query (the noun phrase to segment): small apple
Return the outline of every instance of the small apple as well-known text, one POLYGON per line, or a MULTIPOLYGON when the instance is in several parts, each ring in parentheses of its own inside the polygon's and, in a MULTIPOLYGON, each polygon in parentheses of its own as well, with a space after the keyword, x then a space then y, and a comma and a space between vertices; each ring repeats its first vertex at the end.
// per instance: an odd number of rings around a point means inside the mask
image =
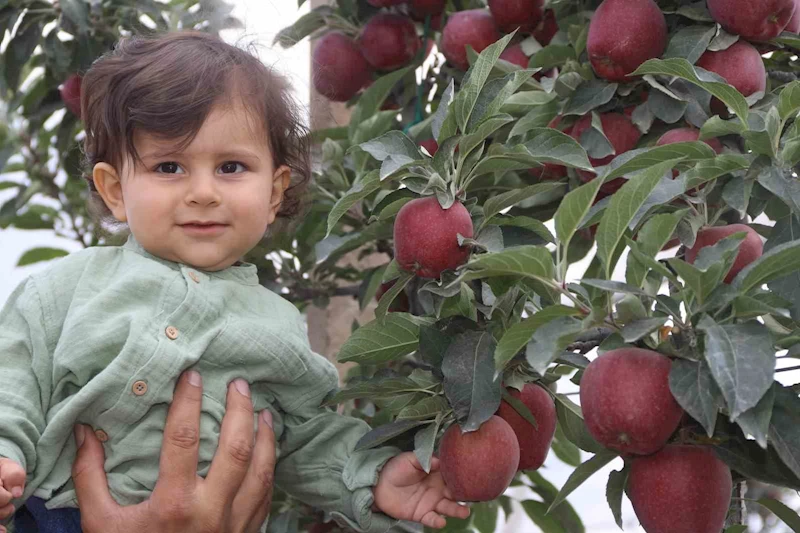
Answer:
POLYGON ((516 30, 523 33, 531 33, 538 25, 543 15, 543 10, 544 0, 488 0, 488 6, 499 30, 505 33, 510 33, 516 30))
MULTIPOLYGON (((766 84, 767 76, 763 60, 757 49, 749 43, 739 40, 725 50, 715 51, 705 51, 695 65, 719 75, 746 97, 758 92, 766 90, 766 84)), ((711 109, 714 113, 727 116, 726 106, 714 96, 711 101, 711 109)))
POLYGON ((586 48, 594 71, 600 77, 610 81, 625 82, 631 81, 629 75, 648 59, 656 58, 662 55, 667 45, 667 27, 663 12, 653 0, 604 0, 596 10, 590 22, 586 48))
POLYGON ((413 273, 422 278, 438 278, 444 270, 454 270, 469 258, 470 250, 468 246, 459 246, 457 234, 469 238, 473 238, 473 224, 469 213, 462 203, 457 201, 447 209, 443 209, 434 195, 413 200, 407 203, 399 210, 394 223, 394 251, 395 259, 401 269, 413 273))
POLYGON ((417 143, 422 147, 425 148, 428 153, 432 156, 434 156, 438 150, 438 144, 436 140, 432 138, 428 139, 425 139, 417 143))
POLYGON ((514 431, 506 421, 495 415, 481 425, 478 430, 463 434, 457 423, 446 430, 439 444, 440 472, 455 501, 488 501, 499 497, 509 485, 517 471, 520 457, 519 445, 514 431))
POLYGON ((313 53, 312 68, 314 88, 321 94, 331 100, 345 102, 354 97, 360 89, 368 85, 371 80, 372 69, 354 40, 340 32, 330 32, 323 36, 319 41, 313 53))
POLYGON ((390 13, 380 13, 370 18, 364 27, 358 40, 363 56, 372 67, 378 70, 394 70, 410 62, 417 53, 421 45, 421 40, 417 34, 414 22, 409 18, 401 15, 390 13))
POLYGON ((501 38, 490 11, 483 9, 474 9, 456 12, 450 15, 442 32, 441 44, 440 49, 448 61, 458 69, 465 71, 469 68, 466 47, 468 44, 478 53, 501 38))
POLYGON ((599 356, 591 362, 585 370, 580 385, 580 399, 586 426, 592 436, 601 444, 609 448, 625 453, 646 455, 661 449, 677 428, 683 415, 683 411, 670 392, 669 381, 671 362, 669 358, 654 351, 637 348, 618 348, 599 356))
POLYGON ((627 485, 627 492, 637 517, 646 533, 719 533, 723 529, 731 500, 732 478, 730 468, 718 458, 711 449, 699 446, 679 445, 668 445, 654 455, 633 458, 627 485))
POLYGON ((81 117, 81 93, 82 77, 76 74, 72 74, 59 88, 61 98, 68 110, 80 119, 81 117))
POLYGON ((496 414, 511 426, 519 442, 520 452, 519 470, 532 470, 541 467, 547 456, 556 430, 556 411, 554 401, 542 386, 529 383, 524 386, 521 392, 515 389, 509 389, 509 394, 523 403, 531 412, 539 427, 535 427, 518 413, 510 404, 503 400, 496 414))
POLYGON ((750 40, 767 41, 778 36, 790 21, 795 11, 795 0, 761 0, 755 3, 748 0, 707 0, 707 6, 712 18, 722 26, 725 30, 750 40))
POLYGON ((543 46, 548 45, 559 29, 553 9, 546 9, 539 24, 532 34, 536 41, 543 46))
POLYGON ((725 283, 731 283, 738 273, 761 256, 763 252, 763 242, 759 234, 749 226, 742 224, 732 224, 724 226, 707 227, 698 231, 694 246, 686 250, 685 258, 688 263, 693 264, 702 248, 713 245, 734 233, 743 232, 747 233, 745 238, 741 243, 737 255, 731 268, 724 280, 725 283))

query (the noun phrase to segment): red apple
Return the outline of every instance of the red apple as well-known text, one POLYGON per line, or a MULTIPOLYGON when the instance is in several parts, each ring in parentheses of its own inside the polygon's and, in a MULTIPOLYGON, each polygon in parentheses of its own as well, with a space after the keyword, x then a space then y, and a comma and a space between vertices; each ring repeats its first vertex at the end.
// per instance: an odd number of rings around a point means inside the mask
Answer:
POLYGON ((72 74, 59 88, 61 98, 68 110, 80 119, 81 117, 81 93, 82 77, 76 74, 72 74))
MULTIPOLYGON (((706 51, 698 60, 696 65, 704 69, 715 73, 719 75, 746 97, 761 91, 765 91, 767 75, 762 58, 757 49, 743 40, 739 40, 727 49, 718 51, 706 51)), ((712 98, 711 108, 714 113, 725 115, 726 111, 725 105, 716 98, 712 98)))
POLYGON ((496 28, 494 19, 488 10, 482 9, 473 9, 454 13, 450 15, 443 30, 440 49, 448 61, 458 69, 465 71, 469 68, 466 46, 469 45, 478 53, 501 38, 496 28))
POLYGON ((792 17, 795 10, 795 0, 761 0, 755 3, 748 0, 707 0, 707 7, 712 17, 726 30, 731 33, 737 34, 746 39, 766 41, 778 36, 787 25, 792 17))
POLYGON ((336 526, 335 522, 331 521, 326 523, 318 522, 311 525, 307 533, 328 533, 333 530, 336 526))
POLYGON ((372 67, 378 70, 394 70, 410 62, 417 53, 421 45, 421 40, 417 34, 414 22, 409 18, 401 15, 390 13, 380 13, 370 18, 364 27, 358 41, 363 56, 372 67))
POLYGON ((339 32, 330 32, 321 38, 313 53, 312 70, 314 88, 321 94, 331 100, 344 102, 349 100, 371 81, 371 68, 354 40, 339 32))
POLYGON ((510 45, 500 54, 499 59, 501 59, 516 65, 524 69, 528 67, 529 61, 529 57, 522 49, 521 44, 518 43, 510 45))
MULTIPOLYGON (((407 295, 404 290, 393 300, 388 309, 389 312, 408 312, 410 308, 410 303, 407 295)), ((389 289, 395 284, 396 280, 392 280, 381 284, 375 294, 375 298, 378 302, 389 289)))
POLYGON ((367 0, 367 3, 375 7, 388 7, 402 4, 407 2, 409 0, 367 0))
POLYGON ((438 144, 435 139, 429 138, 431 139, 426 139, 418 142, 418 144, 426 149, 428 153, 432 156, 434 156, 438 150, 438 144))
POLYGON ((688 263, 693 264, 702 248, 713 245, 734 233, 743 232, 747 234, 740 246, 738 253, 730 270, 724 279, 724 283, 730 283, 739 272, 762 255, 763 251, 763 242, 759 234, 747 225, 741 224, 731 224, 724 226, 707 227, 700 230, 697 235, 694 246, 686 250, 685 258, 688 263))
POLYGON ((604 0, 594 13, 590 23, 587 41, 587 50, 592 67, 597 75, 610 81, 625 82, 632 80, 627 76, 648 59, 660 57, 666 48, 667 42, 667 30, 666 21, 661 10, 653 0, 604 0))
POLYGON ((637 517, 646 533, 719 533, 723 529, 731 500, 732 486, 731 470, 709 448, 685 445, 669 445, 653 455, 633 459, 627 485, 627 491, 637 517))
POLYGON ((795 10, 792 16, 784 30, 796 34, 800 33, 800 0, 795 0, 795 10))
POLYGON ((473 238, 473 225, 469 213, 462 203, 457 201, 448 209, 443 209, 434 195, 413 200, 405 204, 397 214, 394 225, 394 248, 395 258, 400 268, 424 278, 438 278, 444 270, 454 270, 469 258, 470 248, 459 246, 457 235, 469 238, 473 238))
POLYGON ((537 42, 543 46, 548 45, 559 29, 553 9, 547 9, 544 13, 543 17, 536 29, 534 30, 533 35, 537 42))
MULTIPOLYGON (((700 130, 692 127, 686 127, 682 128, 676 128, 668 131, 661 136, 656 142, 656 146, 668 145, 673 143, 698 141, 700 134, 700 130)), ((708 145, 719 155, 723 149, 722 143, 716 138, 711 138, 703 141, 708 145)), ((679 173, 678 170, 673 170, 673 177, 677 177, 679 173)), ((701 189, 706 186, 704 184, 697 188, 701 189)))
POLYGON ((525 33, 530 33, 536 28, 543 16, 543 10, 544 0, 488 0, 488 6, 495 21, 498 28, 504 33, 510 33, 515 30, 525 33))
POLYGON ((534 426, 524 418, 508 403, 503 400, 496 414, 511 426, 519 442, 520 451, 519 470, 528 470, 537 469, 542 466, 547 456, 556 428, 556 413, 554 401, 544 388, 535 384, 526 384, 521 392, 515 389, 509 389, 510 395, 519 400, 530 410, 537 423, 538 428, 534 426))
POLYGON ((492 416, 474 432, 462 433, 458 425, 454 424, 446 430, 439 444, 440 472, 455 501, 488 501, 499 497, 509 485, 517 471, 520 457, 520 450, 516 435, 510 425, 499 416, 492 416))
POLYGON ((661 449, 677 428, 684 413, 670 392, 669 381, 671 362, 669 358, 654 351, 637 348, 620 348, 601 355, 591 362, 585 370, 580 383, 580 400, 587 429, 598 442, 608 448, 626 453, 647 455, 661 449))
POLYGON ((441 15, 445 8, 446 0, 410 0, 410 11, 414 19, 424 19, 424 17, 429 15, 434 16, 441 15))
MULTIPOLYGON (((627 116, 619 113, 602 113, 600 117, 602 127, 605 134, 614 149, 615 153, 601 158, 589 158, 591 164, 595 167, 606 165, 617 156, 636 147, 642 133, 627 116)), ((579 142, 583 133, 591 127, 592 116, 589 114, 584 116, 576 122, 569 135, 579 142)), ((602 184, 601 190, 608 195, 615 192, 627 181, 621 177, 602 184)), ((597 176, 594 172, 580 170, 578 173, 582 181, 589 182, 597 176)))

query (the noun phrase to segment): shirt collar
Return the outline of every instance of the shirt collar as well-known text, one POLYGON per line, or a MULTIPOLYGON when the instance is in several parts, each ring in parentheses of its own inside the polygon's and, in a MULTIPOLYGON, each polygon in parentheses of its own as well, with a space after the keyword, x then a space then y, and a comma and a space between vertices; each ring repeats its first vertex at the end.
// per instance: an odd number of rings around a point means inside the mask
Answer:
POLYGON ((185 265, 164 259, 154 255, 145 250, 131 233, 123 247, 123 248, 134 252, 142 256, 160 263, 174 270, 179 271, 183 268, 194 269, 202 273, 211 278, 221 279, 233 281, 248 285, 259 285, 257 268, 254 264, 245 262, 239 262, 234 265, 222 270, 216 271, 207 271, 195 268, 189 265, 185 265))

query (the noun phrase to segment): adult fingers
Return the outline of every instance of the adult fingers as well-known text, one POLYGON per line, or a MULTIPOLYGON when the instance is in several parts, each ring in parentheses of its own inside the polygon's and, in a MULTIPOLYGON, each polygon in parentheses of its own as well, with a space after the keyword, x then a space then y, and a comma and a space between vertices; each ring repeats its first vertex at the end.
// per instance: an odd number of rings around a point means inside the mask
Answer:
POLYGON ((93 520, 100 521, 114 513, 119 507, 109 492, 107 479, 104 469, 104 451, 102 445, 89 428, 82 425, 75 425, 75 436, 78 447, 76 457, 72 466, 72 478, 74 482, 77 497, 83 520, 91 524, 93 520))
POLYGON ((249 387, 244 379, 238 378, 229 384, 226 402, 226 410, 222 423, 218 447, 209 470, 206 480, 206 485, 212 493, 216 494, 220 502, 232 502, 240 488, 251 463, 254 443, 253 410, 249 387))
POLYGON ((245 520, 249 518, 249 524, 244 524, 240 529, 246 531, 259 531, 260 527, 269 515, 273 493, 274 473, 276 458, 275 439, 272 416, 270 411, 265 409, 258 418, 258 428, 253 457, 244 480, 234 501, 232 516, 237 516, 245 520))
POLYGON ((200 374, 195 371, 183 372, 178 381, 173 396, 173 400, 167 415, 160 458, 160 468, 156 491, 163 491, 167 494, 189 494, 197 483, 200 414, 202 399, 202 380, 200 374))

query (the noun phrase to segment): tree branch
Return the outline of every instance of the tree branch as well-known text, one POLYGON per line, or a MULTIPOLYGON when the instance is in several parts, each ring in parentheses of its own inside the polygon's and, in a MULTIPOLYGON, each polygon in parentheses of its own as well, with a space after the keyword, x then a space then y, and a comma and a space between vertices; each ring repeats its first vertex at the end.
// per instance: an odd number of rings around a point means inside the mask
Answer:
POLYGON ((578 351, 583 354, 600 345, 603 341, 614 333, 613 329, 605 327, 594 327, 587 331, 580 334, 575 341, 566 347, 566 351, 578 351))
POLYGON ((745 502, 745 497, 747 490, 746 480, 740 480, 734 484, 732 503, 726 520, 725 527, 726 528, 736 525, 747 525, 747 512, 745 502))

